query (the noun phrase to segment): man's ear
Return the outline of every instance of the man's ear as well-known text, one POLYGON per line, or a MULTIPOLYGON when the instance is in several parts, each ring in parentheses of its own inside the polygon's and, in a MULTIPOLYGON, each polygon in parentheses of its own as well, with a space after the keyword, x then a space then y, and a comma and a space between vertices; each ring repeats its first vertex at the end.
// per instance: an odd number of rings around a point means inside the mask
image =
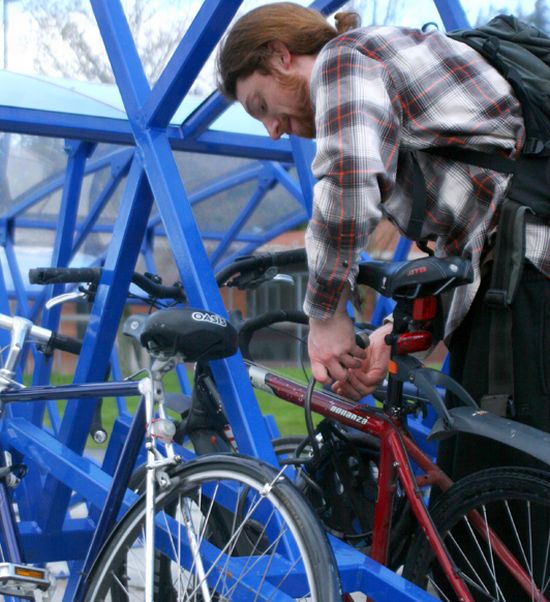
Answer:
POLYGON ((292 56, 286 45, 282 42, 274 40, 268 43, 268 48, 272 54, 272 58, 270 60, 271 64, 276 68, 280 70, 287 70, 290 68, 292 61, 292 56))

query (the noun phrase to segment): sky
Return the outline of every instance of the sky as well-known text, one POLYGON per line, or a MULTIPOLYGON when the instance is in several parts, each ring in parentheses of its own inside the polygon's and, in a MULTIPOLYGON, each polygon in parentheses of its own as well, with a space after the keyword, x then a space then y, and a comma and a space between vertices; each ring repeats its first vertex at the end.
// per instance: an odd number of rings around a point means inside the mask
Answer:
MULTIPOLYGON (((8 69, 16 72, 35 75, 33 35, 32 27, 29 15, 24 13, 18 0, 0 0, 0 4, 4 2, 8 2, 6 6, 8 13, 8 30, 6 39, 8 47, 7 55, 8 69)), ((430 21, 441 23, 433 0, 400 0, 400 9, 396 17, 395 24, 419 27, 430 21)), ((489 4, 509 12, 514 12, 519 4, 525 12, 532 12, 535 0, 490 0, 489 4)), ((461 0, 467 16, 471 23, 476 21, 480 8, 480 0, 461 0)), ((183 9, 196 11, 198 0, 180 0, 179 6, 183 9)), ((264 4, 266 0, 243 0, 242 9, 246 11, 260 4, 264 4)), ((378 3, 379 7, 378 14, 382 15, 385 10, 385 0, 373 0, 368 3, 363 0, 360 4, 369 6, 378 3)), ((368 24, 370 15, 362 15, 363 23, 368 24)), ((311 0, 293 0, 305 5, 310 4, 311 0)))

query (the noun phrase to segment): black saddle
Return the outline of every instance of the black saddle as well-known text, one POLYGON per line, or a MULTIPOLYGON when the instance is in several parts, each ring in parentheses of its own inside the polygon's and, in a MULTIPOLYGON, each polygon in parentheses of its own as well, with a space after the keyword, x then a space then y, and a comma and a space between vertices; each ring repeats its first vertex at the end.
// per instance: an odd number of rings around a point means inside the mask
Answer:
POLYGON ((185 361, 191 361, 220 359, 233 355, 238 349, 238 339, 236 330, 226 319, 214 313, 203 309, 183 308, 170 308, 155 312, 146 319, 142 326, 139 338, 142 345, 155 354, 182 355, 185 361))
POLYGON ((372 288, 386 297, 412 299, 421 297, 434 296, 458 286, 472 282, 473 278, 473 272, 469 260, 459 257, 438 258, 431 256, 414 260, 398 262, 371 261, 360 264, 357 282, 372 288))

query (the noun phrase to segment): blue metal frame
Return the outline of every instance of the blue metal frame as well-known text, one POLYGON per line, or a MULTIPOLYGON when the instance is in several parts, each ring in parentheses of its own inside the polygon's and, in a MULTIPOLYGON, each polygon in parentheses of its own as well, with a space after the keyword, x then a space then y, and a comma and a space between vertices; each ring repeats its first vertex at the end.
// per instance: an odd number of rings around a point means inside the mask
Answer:
MULTIPOLYGON (((152 242, 159 234, 167 237, 191 304, 225 315, 225 309, 213 276, 212 265, 222 266, 239 253, 249 253, 279 233, 304 222, 311 215, 313 178, 309 167, 314 150, 313 143, 293 138, 273 142, 266 136, 218 131, 210 126, 228 109, 227 101, 215 92, 179 124, 172 123, 173 116, 203 65, 241 4, 240 0, 205 0, 166 68, 152 90, 148 84, 119 0, 90 0, 110 60, 128 119, 118 119, 0 106, 0 131, 67 139, 68 162, 64 176, 55 176, 38 192, 33 190, 0 218, 0 241, 8 261, 20 313, 36 317, 47 295, 27 292, 14 251, 14 234, 17 227, 37 227, 57 229, 51 265, 67 265, 90 233, 105 230, 112 232, 112 240, 102 260, 104 268, 74 379, 79 384, 103 379, 130 283, 130 275, 141 252, 148 265, 154 265, 152 242), (257 181, 257 188, 232 226, 225 232, 199 232, 192 214, 191 205, 244 181, 257 181), (247 167, 188 195, 184 188, 174 159, 173 151, 196 152, 253 159, 247 167), (257 237, 241 231, 269 188, 281 184, 297 201, 297 210, 257 237), (84 175, 108 166, 111 170, 111 177, 97 197, 87 219, 78 224, 77 209, 84 175), (58 186, 64 187, 59 220, 54 225, 25 218, 25 211, 58 186), (113 191, 125 180, 125 189, 119 215, 111 229, 97 222, 113 191), (127 147, 96 160, 92 154, 96 144, 104 142, 127 147), (220 242, 209 258, 203 244, 208 237, 220 242), (291 165, 297 169, 298 183, 287 173, 291 165), (159 216, 149 220, 154 202, 159 216), (28 305, 31 298, 36 302, 31 310, 28 305)), ((23 546, 30 559, 52 559, 63 552, 66 558, 82 560, 82 548, 89 535, 89 527, 66 518, 73 488, 95 504, 101 504, 110 483, 106 473, 81 456, 93 414, 94 401, 69 402, 61 421, 51 405, 55 439, 43 430, 44 405, 28 404, 11 412, 10 429, 2 433, 2 444, 27 457, 30 448, 41 449, 41 457, 29 457, 37 468, 19 494, 23 546), (31 504, 32 493, 40 491, 42 502, 38 509, 31 504), (44 461, 49 469, 42 488, 44 461)), ((276 463, 267 427, 260 413, 239 354, 227 360, 213 362, 213 372, 241 451, 276 463)), ((385 599, 400 600, 432 599, 428 595, 339 542, 333 542, 347 586, 385 599)), ((469 25, 458 0, 434 0, 447 29, 469 25)), ((129 424, 123 414, 117 423, 104 463, 112 467, 129 424)), ((33 383, 46 383, 49 377, 50 365, 35 355, 37 366, 33 383)), ((317 0, 310 5, 327 14, 340 8, 345 0, 317 0)), ((4 274, 0 273, 0 311, 9 312, 4 274)), ((59 322, 59 311, 46 312, 43 323, 54 329, 59 322)))

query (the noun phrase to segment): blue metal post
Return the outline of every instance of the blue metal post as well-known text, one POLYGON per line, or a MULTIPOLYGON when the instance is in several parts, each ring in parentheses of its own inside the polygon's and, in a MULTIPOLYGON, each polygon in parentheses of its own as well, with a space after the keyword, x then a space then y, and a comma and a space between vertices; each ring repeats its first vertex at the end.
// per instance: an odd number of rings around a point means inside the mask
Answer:
POLYGON ((447 30, 465 28, 469 27, 469 23, 461 3, 457 0, 433 0, 436 6, 443 22, 447 30))
MULTIPOLYGON (((71 260, 73 245, 73 237, 76 225, 80 196, 86 161, 93 150, 94 145, 86 142, 66 142, 68 157, 65 184, 63 189, 58 226, 50 266, 67 266, 71 260)), ((49 381, 51 369, 51 362, 43 356, 36 358, 36 363, 33 375, 33 384, 41 384, 49 381)), ((42 325, 46 328, 57 331, 60 317, 60 306, 43 313, 42 325)), ((42 420, 44 409, 43 404, 34 404, 32 414, 34 423, 39 424, 42 420)), ((54 296, 62 292, 63 287, 58 285, 50 288, 50 296, 54 296)))
MULTIPOLYGON (((92 4, 137 143, 144 158, 144 164, 174 256, 191 304, 206 308, 225 315, 225 310, 175 163, 166 132, 157 128, 151 129, 144 127, 142 110, 149 98, 148 86, 120 3, 116 1, 92 0, 92 4)), ((223 361, 213 362, 213 373, 223 398, 227 413, 242 451, 276 462, 274 453, 243 364, 240 358, 234 357, 223 361)), ((206 2, 211 10, 209 20, 203 23, 203 27, 210 27, 211 21, 216 15, 217 2, 206 2)), ((227 7, 235 12, 239 2, 226 2, 227 7)), ((173 73, 181 73, 177 65, 172 65, 173 73)), ((176 87, 164 85, 175 94, 176 87)))
MULTIPOLYGON (((152 203, 152 195, 144 174, 140 156, 136 153, 130 172, 125 192, 113 233, 113 239, 106 256, 103 274, 96 296, 74 378, 75 383, 100 381, 104 378, 123 308, 125 304, 131 276, 136 263, 152 203)), ((60 441, 78 453, 82 453, 94 412, 94 403, 67 402, 59 436, 60 441)), ((60 528, 70 497, 70 492, 51 477, 45 484, 43 511, 40 522, 45 530, 60 528)))

